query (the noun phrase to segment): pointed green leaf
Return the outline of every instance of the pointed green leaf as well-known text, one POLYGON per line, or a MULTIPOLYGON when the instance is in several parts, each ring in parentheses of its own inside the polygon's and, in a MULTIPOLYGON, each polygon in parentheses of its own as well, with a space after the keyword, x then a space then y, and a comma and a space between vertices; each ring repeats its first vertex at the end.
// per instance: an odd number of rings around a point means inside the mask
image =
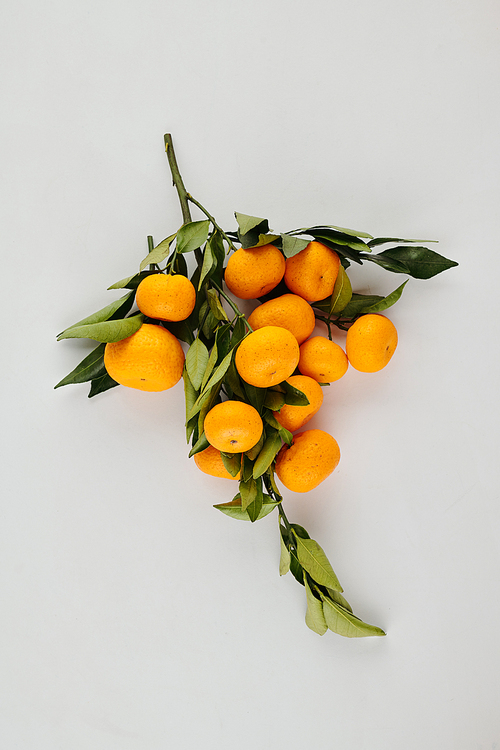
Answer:
POLYGON ((394 291, 386 297, 372 305, 364 309, 363 314, 373 313, 378 313, 383 311, 387 309, 397 302, 401 296, 404 288, 408 281, 408 279, 394 291))
POLYGON ((371 260, 389 270, 399 273, 406 273, 415 278, 422 279, 428 279, 452 267, 458 266, 457 262, 450 260, 439 254, 423 246, 399 246, 382 252, 374 256, 367 256, 366 260, 371 260))
POLYGON ((202 246, 208 238, 210 223, 207 219, 200 221, 196 221, 185 224, 180 228, 177 234, 177 251, 180 253, 185 253, 190 252, 202 246))
POLYGON ((119 281, 108 287, 108 290, 120 289, 127 288, 133 290, 137 289, 138 286, 143 279, 147 276, 152 274, 159 273, 155 270, 151 271, 150 270, 146 270, 139 273, 136 273, 119 281))
MULTIPOLYGON (((249 450, 245 452, 246 457, 251 461, 255 461, 257 457, 262 449, 266 437, 264 429, 258 442, 249 450)), ((252 471, 253 474, 253 468, 252 471)))
MULTIPOLYGON (((134 294, 130 292, 98 311, 69 327, 59 334, 57 338, 69 338, 69 336, 65 336, 66 332, 72 329, 83 326, 97 323, 109 320, 112 316, 127 305, 131 300, 134 294)), ((125 310, 124 315, 129 311, 125 310)), ((130 309, 131 305, 130 303, 128 309, 130 309)))
POLYGON ((242 382, 237 371, 233 360, 230 364, 226 373, 225 377, 225 381, 233 393, 241 399, 245 400, 245 395, 242 382))
POLYGON ((258 496, 258 486, 262 484, 251 477, 246 481, 240 481, 240 490, 242 510, 246 510, 248 506, 256 500, 258 496))
MULTIPOLYGON (((243 214, 241 213, 235 212, 235 218, 236 218, 241 235, 244 235, 248 233, 253 229, 259 227, 264 224, 267 224, 267 220, 260 218, 243 214)), ((268 226, 267 228, 264 233, 268 232, 268 226)))
POLYGON ((222 380, 228 369, 231 363, 232 357, 232 351, 230 351, 219 365, 215 369, 203 390, 207 390, 214 386, 217 383, 222 380))
POLYGON ((70 384, 75 384, 87 382, 97 377, 104 375, 106 371, 104 366, 103 357, 106 344, 102 343, 81 361, 77 367, 57 384, 55 388, 70 384))
POLYGON ((203 259, 198 286, 198 291, 201 289, 207 275, 209 275, 216 264, 216 260, 213 255, 210 240, 206 245, 203 254, 203 259))
POLYGON ((149 264, 159 264, 168 257, 171 245, 176 236, 176 232, 162 241, 154 248, 151 251, 140 263, 140 271, 143 271, 149 264))
POLYGON ((285 403, 285 395, 282 393, 276 391, 268 390, 265 397, 264 404, 265 406, 273 411, 279 411, 285 403))
POLYGON ((198 392, 194 387, 191 381, 185 367, 183 372, 184 392, 185 397, 186 419, 186 425, 188 421, 189 414, 193 407, 195 403, 198 396, 198 392))
POLYGON ((214 343, 209 357, 203 377, 201 384, 201 390, 203 391, 207 383, 208 379, 213 371, 218 357, 218 350, 217 345, 218 344, 214 343))
MULTIPOLYGON (((238 520, 251 521, 250 517, 247 511, 242 511, 240 495, 238 494, 232 501, 227 503, 212 506, 230 517, 238 520)), ((279 503, 275 502, 268 495, 264 495, 262 506, 257 518, 254 520, 260 520, 272 512, 279 503)))
POLYGON ((335 315, 339 314, 348 304, 352 296, 352 287, 348 276, 342 265, 339 268, 339 272, 335 284, 333 292, 331 296, 329 313, 335 315))
POLYGON ((276 240, 280 239, 280 235, 270 234, 259 234, 257 240, 251 246, 247 246, 244 248, 249 250, 256 249, 263 246, 274 243, 276 240))
POLYGON ((91 382, 91 387, 87 398, 91 398, 110 389, 119 385, 115 380, 111 378, 107 372, 104 372, 101 376, 94 378, 91 382))
POLYGON ((207 298, 210 309, 212 313, 217 320, 224 321, 228 321, 227 315, 220 301, 217 293, 212 289, 207 289, 207 298))
MULTIPOLYGON (((287 574, 290 569, 291 558, 290 553, 287 547, 284 542, 282 533, 280 533, 280 547, 281 549, 279 565, 279 575, 282 576, 287 574)), ((282 528, 280 522, 280 529, 282 528)))
POLYGON ((241 472, 242 454, 240 453, 232 454, 222 453, 221 451, 221 457, 224 465, 226 469, 231 475, 231 476, 235 477, 241 472))
POLYGON ((141 313, 121 320, 108 320, 103 322, 75 327, 68 329, 58 336, 58 340, 70 338, 87 338, 102 342, 111 343, 117 342, 130 336, 140 328, 143 322, 144 317, 141 313))
POLYGON ((317 542, 311 539, 302 539, 294 530, 294 534, 297 544, 297 553, 299 561, 302 566, 311 576, 314 581, 319 584, 342 592, 343 590, 323 550, 317 542))
POLYGON ((364 313, 366 309, 384 300, 384 297, 377 295, 366 295, 353 293, 350 301, 346 307, 341 312, 341 318, 352 319, 359 315, 364 313))
POLYGON ((198 337, 191 345, 186 355, 186 369, 192 384, 195 390, 199 390, 206 370, 209 359, 209 354, 206 346, 198 337))
POLYGON ((352 608, 349 603, 341 593, 332 589, 327 587, 328 597, 334 602, 338 604, 345 609, 352 613, 352 608))
MULTIPOLYGON (((254 522, 259 519, 263 506, 263 492, 262 483, 261 479, 256 481, 257 487, 257 491, 255 499, 247 505, 246 510, 248 514, 251 521, 254 522)), ((244 503, 242 498, 242 508, 244 503)))
POLYGON ((306 592, 307 606, 307 610, 305 618, 306 625, 315 632, 320 635, 324 635, 328 629, 324 614, 322 601, 315 597, 310 587, 306 576, 304 576, 304 584, 306 592))
POLYGON ((253 478, 256 479, 264 474, 272 463, 282 444, 281 438, 278 433, 274 433, 265 440, 263 447, 254 463, 253 472, 253 478))
POLYGON ((280 384, 285 390, 285 403, 289 405, 302 406, 306 406, 310 403, 307 397, 303 392, 296 388, 286 381, 280 384))
POLYGON ((191 457, 200 452, 206 449, 210 445, 203 431, 198 439, 195 444, 192 448, 187 457, 191 457))
POLYGON ((396 238, 386 238, 378 238, 372 239, 367 243, 370 247, 374 247, 382 244, 397 243, 431 243, 435 243, 439 241, 435 240, 408 239, 396 238))
POLYGON ((286 234, 281 234, 282 242, 282 250, 285 258, 290 258, 296 255, 304 249, 310 244, 310 240, 307 240, 286 234))
POLYGON ((368 239, 372 239, 372 235, 365 232, 358 231, 332 225, 322 225, 318 226, 309 228, 303 228, 299 230, 294 230, 293 234, 307 234, 316 231, 324 229, 331 229, 341 233, 348 236, 363 238, 368 239))
POLYGON ((351 638, 356 637, 383 636, 387 634, 378 627, 367 624, 358 618, 338 604, 322 594, 323 604, 323 608, 326 624, 331 631, 343 636, 351 638))

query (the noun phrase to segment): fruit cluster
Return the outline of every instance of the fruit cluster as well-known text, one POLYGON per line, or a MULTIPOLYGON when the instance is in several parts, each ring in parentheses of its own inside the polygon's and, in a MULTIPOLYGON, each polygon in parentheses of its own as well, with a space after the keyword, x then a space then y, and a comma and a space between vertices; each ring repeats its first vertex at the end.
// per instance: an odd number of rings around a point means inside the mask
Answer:
POLYGON ((278 509, 281 549, 280 574, 290 571, 306 589, 308 626, 322 635, 328 629, 349 637, 385 634, 381 629, 367 624, 354 615, 325 553, 300 525, 289 523, 274 475, 288 490, 304 493, 316 487, 335 470, 341 455, 336 439, 322 429, 302 429, 323 404, 323 386, 342 378, 350 366, 364 372, 376 372, 388 364, 397 346, 397 329, 382 313, 399 299, 406 281, 387 297, 353 294, 347 271, 351 262, 373 261, 390 271, 426 279, 456 264, 412 240, 373 237, 369 234, 327 225, 273 234, 264 219, 236 213, 238 231, 225 233, 206 209, 185 191, 177 166, 170 136, 166 136, 167 155, 185 220, 180 229, 157 245, 148 237, 149 252, 136 273, 109 288, 129 290, 125 296, 62 332, 58 338, 91 338, 101 343, 57 387, 71 383, 91 382, 90 397, 119 384, 149 392, 170 389, 183 378, 186 404, 186 434, 196 466, 209 475, 239 481, 239 491, 230 502, 214 506, 233 518, 255 521, 278 509), (237 299, 259 302, 247 319, 237 306, 237 299), (345 350, 332 340, 332 325, 345 332, 345 350), (191 221, 189 203, 196 205, 208 218, 191 221), (197 265, 191 274, 185 258, 192 252, 197 265), (381 244, 391 245, 390 249, 373 255, 371 250, 381 244), (325 326, 326 335, 313 335, 318 323, 325 326))

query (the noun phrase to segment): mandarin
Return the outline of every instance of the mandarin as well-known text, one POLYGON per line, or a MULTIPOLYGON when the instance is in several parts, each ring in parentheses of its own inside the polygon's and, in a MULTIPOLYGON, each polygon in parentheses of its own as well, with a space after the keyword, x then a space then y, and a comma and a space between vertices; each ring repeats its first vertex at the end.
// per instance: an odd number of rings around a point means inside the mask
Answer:
POLYGON ((263 422, 257 410, 251 405, 241 401, 227 400, 214 406, 207 414, 204 421, 204 429, 206 438, 212 446, 225 453, 238 453, 250 450, 260 439, 263 429, 263 422))
POLYGON ((321 383, 331 383, 341 378, 346 372, 348 368, 348 359, 346 353, 339 345, 323 336, 316 336, 309 339, 300 346, 300 357, 298 367, 301 373, 308 376, 321 383))
POLYGON ((230 291, 237 297, 243 299, 254 299, 263 296, 277 286, 282 279, 285 272, 285 258, 278 248, 273 245, 270 244, 251 249, 240 248, 230 256, 225 271, 225 282, 230 291))
POLYGON ((383 315, 377 314, 365 314, 358 318, 348 330, 346 340, 346 351, 350 364, 357 370, 364 372, 377 372, 386 366, 392 357, 397 347, 398 339, 397 331, 393 323, 383 315))
POLYGON ((141 281, 137 289, 136 302, 140 311, 148 317, 165 321, 178 321, 185 320, 193 311, 196 301, 196 291, 191 281, 185 276, 181 274, 169 275, 160 273, 147 276, 141 281))
POLYGON ((295 375, 288 378, 286 382, 304 393, 309 400, 309 404, 305 406, 301 406, 284 404, 279 411, 274 412, 275 419, 286 429, 292 432, 300 428, 310 420, 319 410, 323 402, 323 390, 317 381, 310 377, 303 375, 295 375))
POLYGON ((265 326, 246 336, 236 349, 235 364, 239 374, 244 381, 253 386, 264 388, 276 385, 290 376, 296 368, 299 360, 299 346, 295 337, 288 329, 277 326, 265 326))
POLYGON ((104 355, 104 364, 109 376, 122 385, 146 391, 162 391, 172 387, 181 379, 185 359, 183 350, 179 342, 172 333, 159 325, 144 324, 134 334, 120 341, 106 344, 104 355))
POLYGON ((259 306, 250 314, 248 321, 251 327, 255 330, 268 325, 283 327, 289 330, 295 337, 300 345, 310 336, 314 329, 316 321, 314 312, 311 306, 303 297, 293 294, 285 294, 265 302, 259 306))
POLYGON ((311 303, 324 299, 332 294, 340 266, 340 260, 337 254, 325 245, 317 241, 311 241, 302 251, 286 260, 286 265, 284 277, 286 285, 290 291, 302 297, 311 303))
POLYGON ((276 473, 283 485, 293 492, 306 492, 315 488, 333 472, 340 460, 340 451, 337 441, 329 434, 319 429, 312 429, 293 435, 293 442, 291 446, 284 445, 278 454, 275 467, 276 473))
POLYGON ((194 454, 194 460, 198 468, 203 472, 209 475, 220 478, 224 478, 233 480, 240 479, 240 473, 234 477, 228 472, 224 464, 221 456, 221 452, 211 445, 199 453, 194 454))

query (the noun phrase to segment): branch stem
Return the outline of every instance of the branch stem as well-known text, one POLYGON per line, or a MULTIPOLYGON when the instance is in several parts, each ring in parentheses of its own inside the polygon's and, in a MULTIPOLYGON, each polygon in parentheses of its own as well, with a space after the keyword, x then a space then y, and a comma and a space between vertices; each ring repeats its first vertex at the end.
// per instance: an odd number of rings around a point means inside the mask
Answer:
POLYGON ((164 134, 165 149, 174 185, 177 191, 181 207, 184 224, 189 223, 192 221, 188 200, 188 195, 186 190, 179 170, 175 153, 171 133, 164 134))
POLYGON ((197 206, 205 215, 211 222, 215 228, 215 229, 219 231, 233 251, 236 251, 237 249, 232 241, 224 231, 217 223, 215 219, 207 210, 204 206, 195 199, 187 192, 187 200, 197 206))

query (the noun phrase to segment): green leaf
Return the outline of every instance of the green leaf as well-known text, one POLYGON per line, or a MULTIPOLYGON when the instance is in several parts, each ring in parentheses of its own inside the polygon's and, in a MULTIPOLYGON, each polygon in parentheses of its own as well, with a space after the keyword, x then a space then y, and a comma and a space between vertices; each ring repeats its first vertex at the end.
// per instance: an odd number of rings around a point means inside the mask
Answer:
POLYGON ((268 390, 265 397, 264 402, 265 406, 273 411, 279 411, 285 403, 285 395, 277 391, 268 390))
POLYGON ((245 323, 244 316, 239 316, 234 326, 233 333, 231 339, 231 344, 232 348, 236 347, 246 336, 248 333, 248 329, 245 323))
MULTIPOLYGON (((227 503, 212 506, 230 517, 238 520, 251 521, 250 517, 247 511, 242 510, 240 495, 238 494, 232 501, 227 503)), ((261 509, 258 515, 254 520, 260 520, 272 512, 279 503, 274 501, 267 495, 263 495, 263 501, 261 509)))
POLYGON ((302 566, 311 576, 314 581, 322 585, 342 592, 343 590, 323 550, 317 542, 311 539, 303 539, 294 531, 294 535, 297 542, 297 553, 299 561, 302 566))
POLYGON ((330 630, 342 636, 351 638, 356 637, 383 636, 387 634, 378 627, 365 623, 350 612, 338 604, 322 594, 323 608, 326 624, 330 630))
MULTIPOLYGON (((258 442, 249 450, 245 452, 245 456, 252 462, 256 459, 263 447, 266 435, 264 429, 258 442)), ((253 473, 253 467, 252 469, 252 475, 253 473)))
POLYGON ((271 244, 277 240, 280 239, 280 235, 268 234, 259 234, 258 239, 253 245, 244 248, 250 250, 255 249, 266 245, 271 244))
POLYGON ((331 229, 341 233, 349 236, 363 238, 368 239, 372 239, 372 235, 365 232, 358 231, 332 225, 323 225, 310 228, 305 228, 298 230, 294 230, 293 234, 308 234, 314 231, 325 229, 331 229))
POLYGON ((306 529, 300 525, 295 523, 294 522, 291 526, 292 531, 302 539, 310 539, 310 536, 306 529))
POLYGON ((312 591, 307 579, 307 576, 304 576, 304 584, 306 592, 307 606, 307 610, 305 618, 306 625, 312 630, 318 634, 323 635, 327 632, 328 628, 323 611, 323 606, 322 601, 316 598, 312 591))
POLYGON ((75 384, 87 382, 105 374, 105 369, 103 359, 105 347, 104 343, 97 346, 94 350, 81 361, 77 367, 58 383, 55 388, 70 384, 75 384))
POLYGON ((208 348, 204 344, 198 337, 190 346, 186 355, 186 360, 185 364, 188 375, 195 390, 199 390, 208 364, 209 358, 208 348))
POLYGON ((130 336, 140 328, 143 322, 144 317, 141 313, 121 320, 108 320, 103 322, 75 327, 68 329, 58 336, 58 340, 70 338, 88 338, 102 342, 111 343, 117 342, 130 336))
POLYGON ((397 302, 401 296, 404 288, 408 281, 407 280, 389 295, 381 300, 370 306, 364 309, 364 314, 373 313, 378 313, 383 311, 387 309, 397 302))
POLYGON ((206 437, 204 431, 198 439, 195 444, 192 448, 187 457, 191 457, 200 452, 206 449, 210 445, 206 437))
POLYGON ((186 420, 186 424, 188 420, 189 414, 195 403, 198 396, 198 392, 194 387, 191 381, 187 372, 186 368, 184 368, 183 373, 184 390, 185 400, 186 420))
POLYGON ((282 532, 281 531, 283 528, 280 522, 280 547, 281 549, 279 565, 279 575, 282 576, 287 574, 290 569, 291 559, 290 553, 284 541, 282 532))
POLYGON ((339 268, 339 272, 334 287, 333 292, 331 296, 329 314, 338 315, 348 304, 352 296, 352 287, 348 276, 342 265, 339 268))
POLYGON ((280 384, 285 390, 285 403, 288 405, 302 406, 306 406, 310 404, 310 403, 307 397, 303 392, 296 388, 286 381, 280 384))
POLYGON ((241 501, 242 509, 244 510, 257 499, 259 492, 259 486, 262 487, 261 481, 257 481, 251 477, 246 481, 240 481, 240 489, 241 501))
POLYGON ((65 336, 66 332, 72 329, 83 326, 97 323, 109 320, 113 315, 125 307, 129 303, 128 309, 124 312, 124 316, 129 310, 133 301, 133 293, 129 291, 129 293, 111 303, 105 307, 71 326, 64 330, 57 338, 69 338, 69 336, 65 336))
MULTIPOLYGON (((258 519, 261 513, 263 506, 263 495, 262 482, 257 479, 257 494, 255 499, 251 503, 247 505, 246 510, 248 514, 251 521, 254 522, 258 519)), ((242 501, 242 507, 243 505, 243 499, 242 501)))
POLYGON ((203 254, 203 259, 198 286, 198 292, 201 289, 206 277, 210 274, 212 270, 216 265, 216 260, 213 255, 210 240, 206 245, 203 254))
POLYGON ((220 321, 228 321, 227 315, 220 301, 217 293, 212 289, 207 289, 207 298, 210 309, 216 319, 220 321))
POLYGON ((91 387, 87 398, 91 398, 110 389, 119 385, 111 376, 106 372, 98 377, 94 378, 91 382, 91 387))
POLYGON ((365 295, 353 293, 349 304, 343 309, 340 317, 350 319, 354 318, 359 315, 364 313, 366 309, 373 306, 377 303, 383 301, 384 297, 377 295, 365 295))
POLYGON ((296 237, 291 236, 287 234, 281 234, 282 242, 282 250, 285 258, 289 258, 294 256, 303 250, 310 242, 310 240, 307 240, 296 237))
POLYGON ((143 271, 139 273, 136 273, 119 281, 108 287, 108 290, 127 288, 132 290, 136 290, 140 282, 147 276, 158 273, 159 272, 155 270, 149 271, 143 271))
POLYGON ((341 593, 332 589, 327 587, 328 597, 333 601, 338 604, 345 609, 352 613, 352 608, 347 600, 343 596, 341 593))
POLYGON ((177 234, 177 251, 180 253, 185 253, 190 252, 202 246, 208 238, 210 223, 207 219, 200 221, 196 221, 185 224, 180 228, 177 234))
POLYGON ((216 341, 212 348, 206 367, 201 384, 201 390, 203 391, 211 374, 212 373, 218 358, 218 349, 216 341))
POLYGON ((221 457, 224 465, 226 469, 231 475, 231 476, 235 477, 241 472, 242 454, 240 453, 232 454, 222 453, 221 451, 221 457))
POLYGON ((245 393, 246 393, 247 399, 254 408, 261 414, 264 402, 266 397, 267 389, 254 386, 243 381, 245 393))
POLYGON ((374 247, 382 244, 397 243, 413 243, 411 244, 420 243, 424 243, 437 242, 437 240, 426 240, 412 239, 392 238, 378 238, 372 239, 367 243, 370 247, 374 247))
POLYGON ((415 278, 420 279, 428 279, 459 264, 457 262, 450 260, 439 254, 423 246, 398 246, 372 256, 367 256, 366 259, 376 263, 387 269, 397 273, 406 273, 415 278))
MULTIPOLYGON (((259 228, 263 225, 269 222, 265 219, 264 219, 235 212, 235 217, 237 221, 239 229, 239 233, 242 235, 248 234, 252 229, 259 228)), ((269 229, 268 225, 264 232, 267 233, 269 229)))
POLYGON ((278 433, 274 433, 267 438, 254 464, 253 471, 253 478, 256 479, 264 474, 271 465, 282 444, 281 438, 278 433))
POLYGON ((245 401, 245 395, 243 387, 243 383, 240 378, 235 366, 234 360, 233 360, 227 370, 225 377, 225 381, 235 396, 245 401))
POLYGON ((232 351, 230 351, 223 360, 215 369, 209 380, 204 388, 205 391, 211 388, 217 383, 222 380, 229 367, 231 363, 232 357, 232 351))
POLYGON ((159 243, 140 263, 140 271, 142 272, 149 264, 159 264, 168 257, 171 245, 176 236, 176 232, 159 243))

